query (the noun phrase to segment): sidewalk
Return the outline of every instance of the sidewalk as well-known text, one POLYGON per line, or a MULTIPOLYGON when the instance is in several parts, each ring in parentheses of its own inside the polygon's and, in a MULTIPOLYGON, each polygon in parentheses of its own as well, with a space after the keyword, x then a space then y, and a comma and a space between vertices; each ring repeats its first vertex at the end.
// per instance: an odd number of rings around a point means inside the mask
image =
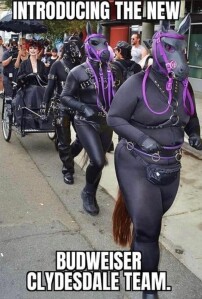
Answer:
MULTIPOLYGON (((197 112, 201 128, 201 137, 202 135, 202 104, 202 93, 196 92, 195 93, 195 99, 197 108, 197 112)), ((200 151, 198 151, 193 148, 189 146, 188 142, 188 138, 186 136, 185 138, 185 144, 183 145, 183 149, 187 152, 199 159, 201 160, 202 158, 202 152, 200 151)))
MULTIPOLYGON (((161 242, 165 248, 171 252, 182 263, 199 278, 202 280, 202 232, 201 234, 202 226, 202 212, 201 214, 202 206, 201 196, 202 184, 201 178, 202 172, 202 153, 198 153, 198 159, 195 155, 196 151, 186 144, 186 150, 183 155, 182 164, 181 182, 175 202, 171 208, 164 217, 161 236, 161 242)), ((109 165, 104 168, 102 179, 100 185, 114 198, 116 198, 118 187, 114 167, 114 154, 112 153, 107 154, 109 165)), ((196 102, 198 115, 202 127, 202 94, 196 94, 196 102)), ((113 139, 115 146, 118 141, 117 135, 115 133, 113 139)), ((77 165, 81 165, 81 156, 76 158, 77 165)))

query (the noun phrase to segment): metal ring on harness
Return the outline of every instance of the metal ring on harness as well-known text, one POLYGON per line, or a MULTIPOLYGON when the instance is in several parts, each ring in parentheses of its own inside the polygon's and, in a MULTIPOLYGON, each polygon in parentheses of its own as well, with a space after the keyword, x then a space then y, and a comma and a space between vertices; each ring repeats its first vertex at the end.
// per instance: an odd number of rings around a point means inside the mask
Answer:
POLYGON ((157 153, 153 153, 151 157, 152 157, 152 161, 157 162, 160 160, 160 156, 159 152, 155 152, 157 153))
POLYGON ((121 82, 122 81, 117 79, 114 83, 114 86, 119 86, 121 82))
POLYGON ((178 114, 177 116, 172 114, 169 119, 170 119, 171 123, 172 122, 172 118, 176 117, 177 118, 175 123, 172 123, 172 126, 174 126, 178 124, 179 122, 179 118, 178 114))
POLYGON ((129 151, 133 150, 134 148, 134 146, 133 142, 127 142, 127 146, 126 146, 129 151))
POLYGON ((182 150, 180 150, 180 151, 176 153, 175 157, 176 161, 180 161, 182 157, 182 150))

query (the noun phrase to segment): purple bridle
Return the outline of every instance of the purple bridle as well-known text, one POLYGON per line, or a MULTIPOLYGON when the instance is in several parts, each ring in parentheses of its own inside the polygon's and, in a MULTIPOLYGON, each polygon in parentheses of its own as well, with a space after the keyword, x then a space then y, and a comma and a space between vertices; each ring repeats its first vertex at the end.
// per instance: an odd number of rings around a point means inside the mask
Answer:
POLYGON ((88 65, 93 75, 95 81, 95 85, 97 94, 97 107, 100 108, 106 115, 111 103, 114 96, 114 91, 113 87, 114 85, 114 81, 109 61, 105 63, 107 63, 107 87, 108 89, 107 98, 106 100, 105 91, 105 85, 103 72, 102 67, 101 54, 107 49, 97 50, 97 51, 89 44, 89 40, 92 38, 104 38, 105 40, 105 36, 101 34, 91 34, 85 39, 84 43, 85 47, 85 51, 87 55, 87 59, 86 62, 88 65), (100 103, 99 96, 100 93, 99 82, 97 75, 90 61, 90 59, 99 63, 99 75, 102 89, 101 89, 103 97, 105 104, 104 106, 100 103), (95 56, 96 57, 92 57, 91 53, 95 56))
MULTIPOLYGON (((168 81, 166 85, 166 89, 168 93, 169 97, 168 98, 168 105, 166 109, 162 111, 158 112, 155 111, 149 106, 148 101, 146 95, 146 82, 150 72, 151 67, 148 67, 146 71, 143 79, 142 88, 143 97, 145 104, 150 111, 155 114, 160 115, 164 114, 165 113, 169 110, 172 100, 173 75, 173 71, 172 70, 176 67, 176 63, 173 61, 168 61, 165 51, 161 42, 161 38, 164 37, 183 40, 185 39, 184 35, 181 35, 177 33, 168 33, 162 32, 160 31, 155 34, 153 38, 153 42, 152 46, 154 58, 158 66, 160 71, 165 75, 168 76, 168 81), (158 60, 158 51, 161 56, 162 56, 165 63, 166 69, 162 67, 158 60)), ((183 105, 185 110, 188 115, 193 115, 194 113, 194 105, 190 93, 188 89, 188 78, 187 78, 182 81, 184 87, 183 94, 183 105), (189 99, 190 111, 187 107, 186 103, 186 99, 189 99)))

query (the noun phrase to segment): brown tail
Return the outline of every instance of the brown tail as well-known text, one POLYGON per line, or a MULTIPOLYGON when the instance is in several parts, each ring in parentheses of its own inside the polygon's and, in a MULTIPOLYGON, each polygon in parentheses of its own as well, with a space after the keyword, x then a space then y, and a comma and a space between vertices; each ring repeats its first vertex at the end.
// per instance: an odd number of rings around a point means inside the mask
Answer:
POLYGON ((117 201, 116 203, 112 218, 113 220, 113 231, 114 241, 120 245, 123 246, 131 245, 132 240, 131 225, 132 222, 126 208, 122 193, 119 188, 117 201))

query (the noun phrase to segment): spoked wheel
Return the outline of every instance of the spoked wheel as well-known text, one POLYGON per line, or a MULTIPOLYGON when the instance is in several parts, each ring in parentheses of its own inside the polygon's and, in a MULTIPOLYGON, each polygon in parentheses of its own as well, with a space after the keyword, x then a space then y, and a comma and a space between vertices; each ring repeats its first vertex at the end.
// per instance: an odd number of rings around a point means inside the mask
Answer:
POLYGON ((11 137, 12 129, 12 117, 11 108, 11 104, 9 104, 5 103, 5 98, 3 102, 2 113, 2 128, 3 134, 5 141, 9 142, 11 137))

